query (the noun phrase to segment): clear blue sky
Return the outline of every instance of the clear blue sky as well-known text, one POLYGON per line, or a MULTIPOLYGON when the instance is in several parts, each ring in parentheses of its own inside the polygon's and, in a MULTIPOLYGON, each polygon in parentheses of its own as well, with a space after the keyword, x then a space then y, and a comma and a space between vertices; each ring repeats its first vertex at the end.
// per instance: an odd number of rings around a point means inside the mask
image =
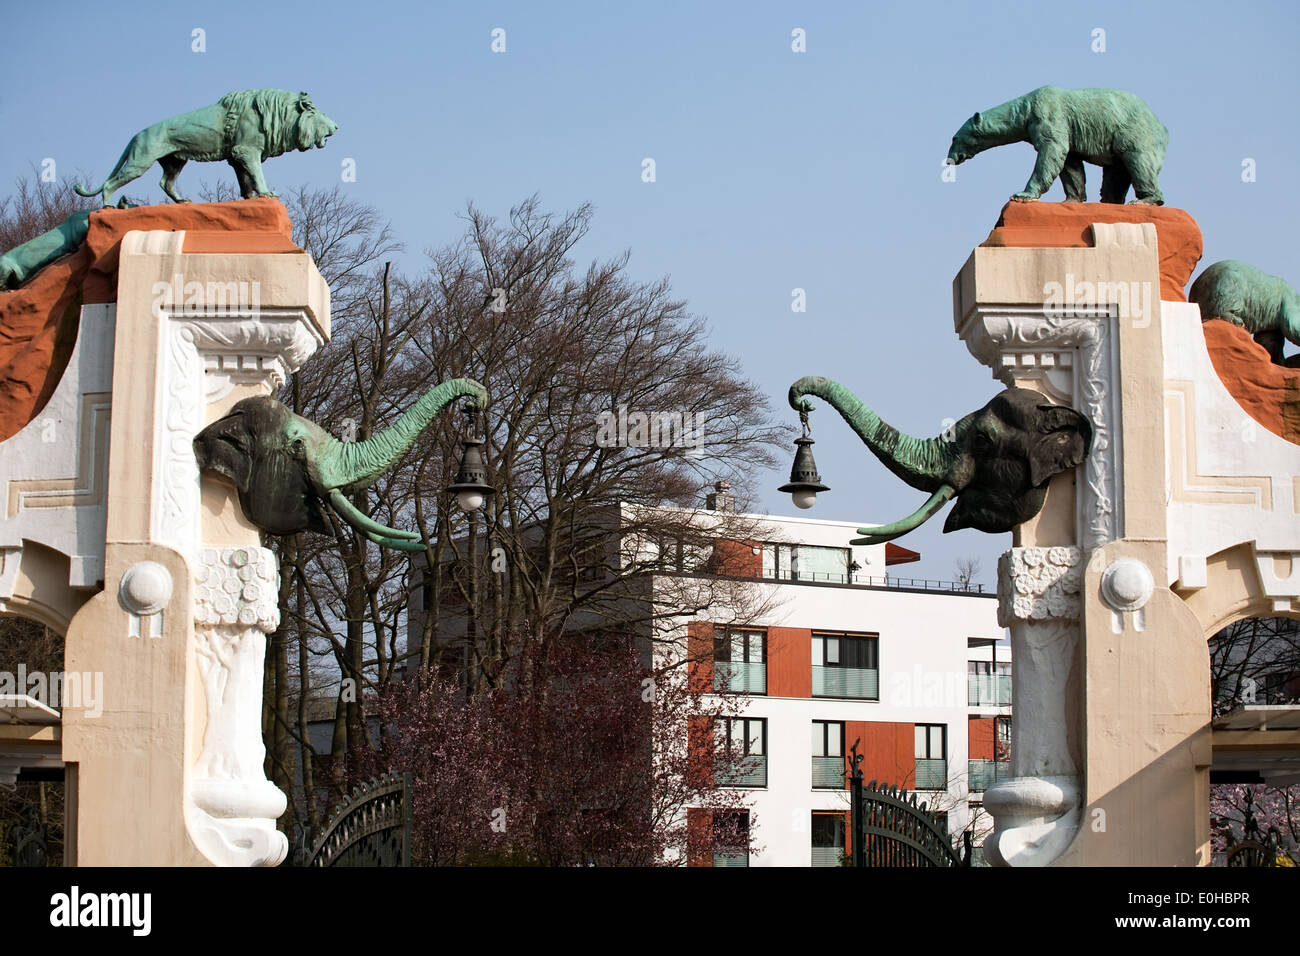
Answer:
MULTIPOLYGON (((105 175, 132 133, 164 117, 211 103, 230 89, 266 86, 306 91, 342 127, 326 149, 268 162, 270 184, 333 186, 344 158, 356 159, 355 196, 381 209, 408 247, 403 266, 420 268, 423 250, 458 238, 466 200, 498 215, 534 192, 554 211, 593 201, 596 226, 579 253, 589 260, 631 249, 631 273, 648 281, 669 274, 675 293, 710 320, 716 346, 738 356, 780 412, 787 384, 805 374, 824 374, 846 383, 896 426, 924 436, 981 405, 1000 388, 952 333, 951 279, 1034 164, 1029 145, 1003 146, 960 167, 957 183, 941 183, 940 166, 953 132, 967 116, 1043 85, 1116 87, 1144 97, 1172 133, 1161 182, 1168 204, 1189 210, 1205 232, 1205 260, 1239 258, 1300 284, 1293 232, 1300 217, 1298 5, 1278 3, 740 3, 318 3, 221 2, 198 5, 123 3, 5 4, 6 48, 0 70, 0 185, 52 156, 61 174, 105 175), (806 289, 808 312, 791 313, 791 289, 806 289), (644 157, 657 161, 657 183, 640 181, 644 157), (807 53, 791 52, 791 30, 806 30, 807 53), (1257 160, 1257 182, 1241 182, 1241 161, 1257 160), (491 52, 492 29, 506 30, 506 53, 491 52), (191 52, 192 29, 206 30, 206 53, 191 52), (1106 52, 1092 52, 1094 27, 1106 30, 1106 52)), ((810 514, 851 521, 889 521, 912 511, 924 497, 889 476, 830 411, 813 417, 819 465, 832 490, 810 514)), ((939 517, 901 542, 924 553, 916 573, 951 579, 954 556, 980 556, 986 584, 1010 535, 941 534, 939 517)), ((226 167, 190 165, 179 182, 192 195, 202 179, 234 179, 226 167)), ((793 510, 774 471, 758 508, 785 514, 793 510)), ((156 167, 130 191, 162 200, 156 167)), ((1100 172, 1089 166, 1089 196, 1097 196, 1100 172)))

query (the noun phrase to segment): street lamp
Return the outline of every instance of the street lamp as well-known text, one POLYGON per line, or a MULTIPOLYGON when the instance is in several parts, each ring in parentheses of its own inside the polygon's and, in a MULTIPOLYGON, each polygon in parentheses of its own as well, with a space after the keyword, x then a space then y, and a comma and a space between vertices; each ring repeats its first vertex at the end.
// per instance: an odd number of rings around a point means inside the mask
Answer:
POLYGON ((790 481, 777 490, 790 493, 795 506, 801 509, 811 508, 816 502, 817 493, 830 490, 828 486, 822 485, 811 448, 815 442, 809 435, 809 429, 806 412, 801 412, 801 420, 804 430, 803 436, 795 440, 796 448, 795 456, 790 475, 790 481))
POLYGON ((494 489, 486 480, 486 471, 480 449, 486 443, 473 437, 477 407, 471 403, 467 403, 464 410, 467 418, 466 437, 462 439, 463 450, 455 480, 446 490, 455 496, 459 507, 468 514, 476 512, 482 505, 486 497, 494 493, 494 489))

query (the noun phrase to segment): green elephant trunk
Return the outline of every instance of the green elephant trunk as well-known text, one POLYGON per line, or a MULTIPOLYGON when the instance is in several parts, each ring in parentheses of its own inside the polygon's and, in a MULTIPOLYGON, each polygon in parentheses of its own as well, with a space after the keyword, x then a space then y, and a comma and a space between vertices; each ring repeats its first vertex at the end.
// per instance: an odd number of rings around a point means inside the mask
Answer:
POLYGON ((805 412, 811 410, 811 404, 804 399, 803 395, 817 395, 833 407, 891 472, 911 486, 927 492, 936 492, 950 480, 955 456, 955 443, 942 438, 918 439, 900 432, 882 420, 849 390, 833 380, 818 376, 807 376, 796 381, 789 389, 789 403, 796 411, 805 412))
POLYGON ((380 476, 391 469, 410 447, 420 433, 447 405, 462 397, 473 399, 480 408, 486 405, 487 395, 485 388, 473 379, 462 378, 447 381, 435 386, 389 428, 360 443, 340 442, 331 438, 320 453, 317 465, 318 479, 324 489, 341 491, 348 494, 365 489, 380 476))

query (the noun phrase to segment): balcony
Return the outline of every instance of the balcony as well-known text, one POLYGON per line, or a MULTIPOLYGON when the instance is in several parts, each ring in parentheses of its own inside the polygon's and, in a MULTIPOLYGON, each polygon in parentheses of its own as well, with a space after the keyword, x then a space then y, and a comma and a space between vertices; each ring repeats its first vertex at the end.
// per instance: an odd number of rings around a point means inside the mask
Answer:
POLYGON ((844 855, 844 850, 840 847, 825 847, 813 846, 811 850, 812 856, 811 866, 816 867, 838 867, 842 865, 841 860, 844 855))
POLYGON ((877 668, 856 668, 832 666, 814 665, 812 669, 812 697, 835 697, 879 700, 879 673, 877 668))
POLYGON ((744 850, 714 850, 712 857, 712 866, 717 867, 748 867, 748 853, 744 850))
POLYGON ((915 781, 914 790, 947 790, 947 760, 940 758, 915 758, 915 781))
POLYGON ((729 765, 721 758, 715 768, 714 777, 716 784, 720 786, 758 788, 765 788, 767 784, 767 761, 765 755, 752 755, 735 761, 729 765))
POLYGON ((1005 760, 998 761, 986 759, 970 759, 968 763, 968 788, 971 793, 982 792, 997 783, 1012 776, 1010 762, 1005 760))
POLYGON ((1008 675, 968 674, 968 705, 993 707, 1010 706, 1012 702, 1012 678, 1008 675))
POLYGON ((766 665, 762 663, 714 662, 714 688, 715 692, 762 694, 766 694, 766 665))
POLYGON ((887 575, 877 576, 867 575, 860 572, 836 572, 773 570, 765 569, 761 577, 766 580, 796 583, 833 584, 863 587, 934 591, 969 594, 987 594, 983 585, 937 579, 920 579, 887 575))
POLYGON ((812 756, 812 788, 821 788, 843 789, 845 785, 845 759, 840 756, 812 756))

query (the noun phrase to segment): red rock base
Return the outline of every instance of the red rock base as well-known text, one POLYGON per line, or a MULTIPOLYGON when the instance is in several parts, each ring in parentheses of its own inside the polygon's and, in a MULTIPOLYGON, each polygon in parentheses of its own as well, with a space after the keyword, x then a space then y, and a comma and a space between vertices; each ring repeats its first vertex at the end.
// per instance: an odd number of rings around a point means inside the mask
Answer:
POLYGON ((982 245, 1007 247, 1076 248, 1092 246, 1090 227, 1091 223, 1153 223, 1157 230, 1161 279, 1161 300, 1186 302, 1185 289, 1202 254, 1202 234, 1195 220, 1184 210, 1160 206, 1096 203, 1038 202, 1009 202, 1003 209, 998 223, 982 245))
POLYGON ((1210 358, 1220 379, 1239 405, 1258 423, 1275 434, 1293 443, 1300 444, 1300 370, 1274 365, 1265 349, 1243 328, 1221 319, 1211 319, 1202 325, 1210 358))
POLYGON ((75 342, 81 305, 116 301, 118 249, 123 235, 134 230, 185 230, 184 253, 302 253, 292 242, 292 227, 286 208, 276 199, 264 198, 221 203, 155 205, 122 210, 110 208, 91 213, 87 238, 77 251, 44 268, 19 289, 0 294, 0 442, 25 427, 45 406, 62 376, 75 342))

